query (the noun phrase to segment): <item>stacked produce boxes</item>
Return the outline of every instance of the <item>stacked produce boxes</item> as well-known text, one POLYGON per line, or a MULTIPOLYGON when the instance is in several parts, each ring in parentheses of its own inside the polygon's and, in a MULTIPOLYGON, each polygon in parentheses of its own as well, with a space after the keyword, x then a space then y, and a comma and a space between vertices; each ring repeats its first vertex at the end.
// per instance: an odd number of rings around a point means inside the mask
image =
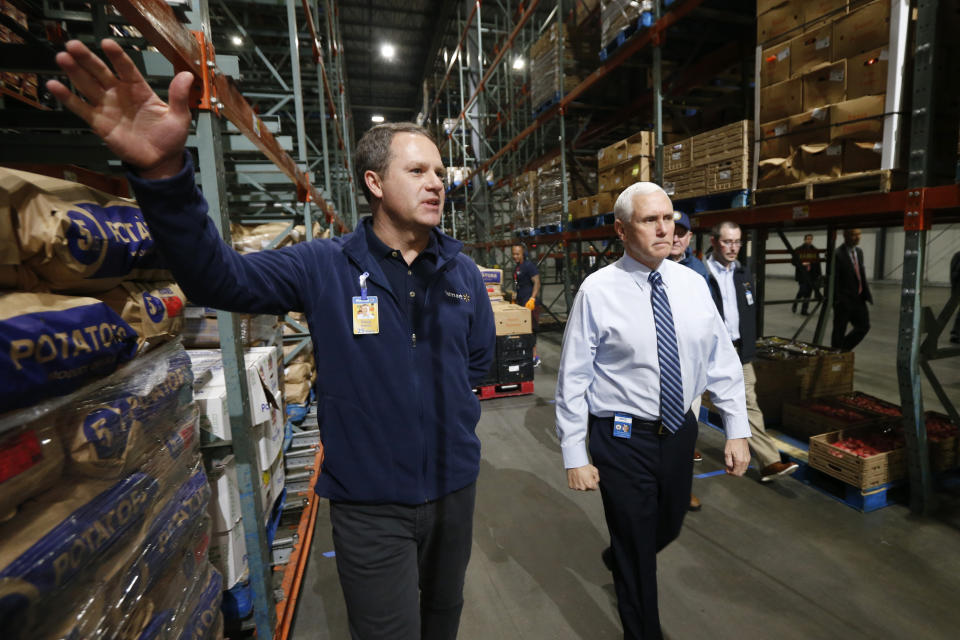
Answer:
POLYGON ((665 145, 663 150, 664 164, 664 188, 672 198, 681 199, 749 189, 753 152, 753 121, 744 120, 665 145))
POLYGON ((480 267, 481 274, 486 285, 493 311, 496 328, 497 346, 495 357, 486 379, 481 382, 480 386, 486 386, 502 384, 516 384, 533 380, 533 353, 534 337, 532 333, 532 314, 530 310, 503 300, 503 270, 480 267))
POLYGON ((758 71, 760 88, 759 111, 761 140, 757 188, 763 188, 826 179, 880 169, 881 163, 889 57, 891 0, 849 3, 845 0, 758 2, 758 41, 762 48, 761 67, 758 71))
POLYGON ((612 212, 615 201, 624 188, 636 182, 651 180, 654 161, 653 155, 652 134, 648 131, 641 131, 602 149, 597 152, 597 162, 598 174, 596 195, 589 195, 570 202, 571 219, 576 220, 612 212))

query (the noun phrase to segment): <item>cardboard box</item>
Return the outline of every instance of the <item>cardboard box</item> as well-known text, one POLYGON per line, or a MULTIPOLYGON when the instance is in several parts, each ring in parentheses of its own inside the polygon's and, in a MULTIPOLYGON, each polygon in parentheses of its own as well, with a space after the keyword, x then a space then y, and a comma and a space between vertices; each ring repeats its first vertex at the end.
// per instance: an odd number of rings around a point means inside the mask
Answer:
POLYGON ((692 163, 691 142, 692 139, 685 139, 663 146, 664 170, 665 174, 679 171, 690 167, 692 163))
POLYGON ((785 1, 757 16, 757 43, 763 45, 771 45, 782 40, 787 39, 797 34, 803 23, 803 0, 785 0, 785 1))
POLYGON ((707 165, 705 171, 706 187, 707 193, 716 193, 737 190, 744 190, 749 188, 750 174, 750 164, 748 155, 739 158, 725 160, 707 165))
POLYGON ((839 143, 820 143, 820 144, 799 145, 796 166, 801 181, 810 179, 839 177, 842 173, 843 161, 843 145, 839 143))
POLYGON ((615 166, 621 162, 627 159, 627 150, 628 144, 624 139, 614 144, 599 150, 597 154, 598 172, 615 166))
POLYGON ((234 455, 230 454, 224 458, 212 461, 207 473, 211 490, 209 509, 212 520, 213 532, 218 533, 226 532, 233 528, 242 518, 238 483, 236 473, 236 464, 234 455))
POLYGON ((590 212, 590 198, 588 197, 569 201, 568 208, 569 213, 572 220, 576 220, 592 216, 590 212))
POLYGON ((655 151, 653 141, 653 133, 650 131, 641 131, 625 139, 627 147, 625 160, 629 161, 642 156, 655 156, 655 151))
POLYGON ((846 60, 841 60, 832 64, 824 66, 809 72, 803 76, 803 106, 805 111, 830 105, 845 100, 846 90, 846 60))
POLYGON ((792 43, 798 39, 796 39, 769 48, 763 51, 761 58, 762 62, 761 73, 761 87, 768 86, 789 79, 791 74, 791 63, 792 43))
POLYGON ((609 169, 598 174, 598 189, 600 192, 617 190, 622 183, 622 172, 617 169, 609 169))
POLYGON ((214 386, 206 385, 194 393, 194 399, 198 406, 200 413, 200 429, 217 438, 231 441, 232 436, 227 399, 226 388, 222 386, 214 386))
POLYGON ((781 430, 789 436, 804 440, 812 436, 845 429, 873 425, 882 420, 882 416, 872 412, 844 406, 832 401, 832 397, 819 398, 784 403, 781 430))
POLYGON ((854 352, 845 352, 803 343, 796 343, 784 338, 766 337, 757 340, 758 356, 753 362, 757 378, 757 393, 758 403, 766 419, 773 424, 781 423, 783 403, 798 400, 850 393, 853 389, 854 365, 854 352))
POLYGON ((887 47, 880 48, 849 58, 847 62, 847 99, 850 100, 864 96, 882 94, 886 92, 887 77, 889 57, 889 51, 887 47))
POLYGON ((691 162, 692 166, 699 166, 734 158, 739 158, 748 153, 752 153, 754 129, 752 120, 743 120, 693 136, 690 142, 692 158, 691 162))
POLYGON ((503 270, 478 266, 488 295, 492 299, 502 299, 503 275, 503 270))
POLYGON ((209 560, 224 578, 224 588, 228 589, 247 578, 248 572, 248 560, 243 527, 241 522, 237 522, 229 531, 213 533, 209 549, 209 560))
POLYGON ((890 0, 877 0, 854 11, 837 21, 834 28, 834 49, 833 56, 834 60, 853 57, 859 54, 879 48, 889 43, 890 13, 890 0))
POLYGON ((606 191, 610 191, 626 187, 637 182, 646 181, 650 181, 652 175, 651 158, 647 157, 638 157, 625 164, 620 168, 621 174, 620 184, 606 191))
POLYGON ((592 216, 602 215, 613 211, 615 200, 611 192, 603 192, 589 198, 590 214, 592 216))
POLYGON ((497 336, 519 334, 527 334, 532 332, 532 316, 530 310, 518 305, 506 303, 494 303, 493 308, 497 336))
POLYGON ((804 84, 802 78, 796 78, 765 87, 761 89, 760 122, 768 122, 790 116, 803 111, 803 92, 804 84))
POLYGON ((836 104, 831 108, 832 134, 832 140, 843 140, 880 141, 883 135, 883 119, 885 100, 885 95, 866 96, 836 104))
POLYGON ((848 4, 847 0, 804 0, 803 6, 804 14, 804 23, 805 31, 815 31, 821 28, 825 24, 832 23, 841 18, 846 14, 848 4))
POLYGON ((671 176, 668 180, 664 180, 663 187, 667 194, 672 200, 703 196, 707 193, 706 182, 706 168, 701 166, 686 169, 671 176))
POLYGON ((756 11, 758 16, 763 14, 770 10, 783 4, 784 0, 757 0, 757 7, 756 11))
MULTIPOLYGON (((273 347, 257 347, 246 350, 245 355, 248 394, 250 403, 250 422, 256 425, 271 421, 275 416, 273 409, 283 410, 280 392, 280 371, 277 350, 273 347)), ((226 404, 225 380, 224 376, 221 350, 188 350, 187 352, 196 371, 210 369, 211 379, 194 394, 200 403, 201 413, 201 428, 222 439, 232 439, 226 404)))
POLYGON ((789 130, 790 118, 783 118, 761 125, 760 160, 764 160, 770 158, 786 158, 790 153, 790 147, 788 134, 789 130))
POLYGON ((763 159, 758 162, 758 180, 757 184, 758 188, 763 188, 780 186, 792 184, 798 181, 798 175, 794 165, 794 155, 791 154, 786 157, 780 157, 763 159))
POLYGON ((828 24, 818 29, 809 31, 791 40, 789 45, 791 50, 790 61, 790 76, 796 76, 801 75, 813 69, 832 61, 832 42, 833 24, 828 24))
POLYGON ((867 142, 846 140, 842 143, 844 148, 842 172, 844 175, 880 169, 883 147, 882 142, 867 142))

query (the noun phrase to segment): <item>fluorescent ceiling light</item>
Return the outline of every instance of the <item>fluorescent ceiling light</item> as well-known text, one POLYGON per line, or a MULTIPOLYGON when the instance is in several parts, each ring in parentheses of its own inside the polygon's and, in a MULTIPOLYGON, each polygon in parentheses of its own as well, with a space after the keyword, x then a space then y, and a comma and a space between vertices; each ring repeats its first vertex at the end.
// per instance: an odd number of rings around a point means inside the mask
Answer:
POLYGON ((231 38, 232 43, 237 46, 239 46, 243 44, 243 39, 239 36, 236 35, 231 38))
POLYGON ((384 116, 382 115, 376 114, 371 116, 371 121, 378 124, 384 122, 384 116))
POLYGON ((523 69, 525 65, 525 61, 523 57, 518 56, 514 60, 512 66, 513 69, 519 71, 523 69))
POLYGON ((391 60, 395 57, 395 48, 392 44, 384 43, 381 47, 380 51, 382 56, 386 59, 391 60))

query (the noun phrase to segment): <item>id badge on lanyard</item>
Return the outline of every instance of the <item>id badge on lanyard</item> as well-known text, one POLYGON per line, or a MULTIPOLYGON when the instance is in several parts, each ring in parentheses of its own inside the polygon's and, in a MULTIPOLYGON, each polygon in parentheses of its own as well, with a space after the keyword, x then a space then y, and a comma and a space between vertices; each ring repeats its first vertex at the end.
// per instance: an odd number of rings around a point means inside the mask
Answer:
POLYGON ((353 334, 356 335, 379 334, 379 327, 378 297, 374 296, 367 296, 366 280, 370 277, 368 272, 364 272, 359 277, 361 295, 352 297, 353 334))

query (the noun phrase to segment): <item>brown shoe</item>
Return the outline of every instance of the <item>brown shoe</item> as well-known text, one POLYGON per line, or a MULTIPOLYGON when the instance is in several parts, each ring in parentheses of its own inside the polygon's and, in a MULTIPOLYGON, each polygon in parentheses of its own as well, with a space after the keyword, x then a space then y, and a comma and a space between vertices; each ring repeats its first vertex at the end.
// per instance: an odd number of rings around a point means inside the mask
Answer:
POLYGON ((696 463, 698 462, 702 462, 703 458, 701 452, 695 449, 693 457, 693 461, 696 463))
POLYGON ((791 462, 787 463, 781 462, 776 462, 762 468, 760 481, 764 483, 771 482, 779 477, 794 473, 798 468, 798 464, 791 462))
POLYGON ((697 511, 701 510, 702 506, 701 502, 699 500, 695 495, 691 494, 690 498, 689 511, 697 511))

